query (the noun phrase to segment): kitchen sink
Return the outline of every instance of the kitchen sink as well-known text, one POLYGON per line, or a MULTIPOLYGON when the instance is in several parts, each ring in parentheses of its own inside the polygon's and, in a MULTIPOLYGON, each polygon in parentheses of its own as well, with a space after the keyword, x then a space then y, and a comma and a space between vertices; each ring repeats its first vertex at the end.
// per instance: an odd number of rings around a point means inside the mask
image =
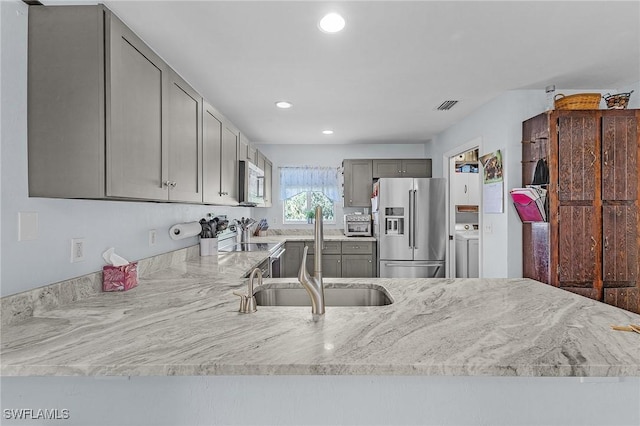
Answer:
MULTIPOLYGON (((371 287, 335 286, 324 287, 325 306, 342 307, 348 307, 381 306, 393 304, 392 298, 384 288, 380 286, 371 287)), ((284 288, 271 285, 259 287, 254 293, 256 300, 258 306, 311 306, 311 300, 309 295, 305 289, 301 287, 291 288, 292 287, 284 288)))

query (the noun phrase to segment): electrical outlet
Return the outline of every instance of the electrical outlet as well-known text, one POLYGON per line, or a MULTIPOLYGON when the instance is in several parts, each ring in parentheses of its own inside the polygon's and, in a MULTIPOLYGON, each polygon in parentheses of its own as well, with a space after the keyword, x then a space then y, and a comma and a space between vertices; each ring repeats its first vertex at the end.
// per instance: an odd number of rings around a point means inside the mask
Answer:
POLYGON ((157 233, 155 229, 149 231, 149 246, 155 246, 156 243, 157 233))
POLYGON ((492 234, 493 228, 492 229, 492 224, 488 223, 485 223, 483 226, 484 234, 492 234))
POLYGON ((70 258, 71 263, 79 262, 84 261, 85 255, 85 250, 84 245, 85 241, 84 238, 76 238, 71 240, 71 260, 70 258))

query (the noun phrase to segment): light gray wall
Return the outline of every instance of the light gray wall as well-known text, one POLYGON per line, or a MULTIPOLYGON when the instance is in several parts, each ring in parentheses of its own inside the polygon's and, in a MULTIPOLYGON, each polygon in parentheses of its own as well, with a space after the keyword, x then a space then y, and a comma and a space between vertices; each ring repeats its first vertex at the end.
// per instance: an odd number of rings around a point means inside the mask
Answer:
MULTIPOLYGON (((278 229, 288 229, 307 228, 312 229, 313 225, 282 225, 283 211, 282 202, 279 198, 280 191, 279 180, 279 167, 290 166, 308 166, 341 167, 342 159, 377 158, 425 158, 425 144, 368 144, 346 145, 292 145, 256 144, 257 148, 267 156, 273 163, 273 208, 254 208, 254 214, 258 217, 268 219, 271 228, 278 229)), ((325 225, 329 228, 343 229, 343 214, 356 211, 363 211, 359 208, 343 208, 341 200, 336 206, 336 225, 325 225)))
POLYGON ((0 296, 8 295, 100 270, 104 263, 100 254, 109 247, 115 247, 116 251, 129 260, 135 260, 197 244, 197 237, 176 241, 170 240, 168 228, 176 223, 198 220, 208 213, 227 214, 231 217, 250 216, 251 209, 180 204, 28 198, 27 150, 27 5, 20 1, 0 1, 1 27, 1 152, 1 234, 0 296), (37 240, 18 242, 18 212, 37 212, 39 225, 37 240), (85 261, 70 264, 71 238, 85 238, 85 261), (149 248, 148 233, 152 229, 157 229, 157 244, 149 248))

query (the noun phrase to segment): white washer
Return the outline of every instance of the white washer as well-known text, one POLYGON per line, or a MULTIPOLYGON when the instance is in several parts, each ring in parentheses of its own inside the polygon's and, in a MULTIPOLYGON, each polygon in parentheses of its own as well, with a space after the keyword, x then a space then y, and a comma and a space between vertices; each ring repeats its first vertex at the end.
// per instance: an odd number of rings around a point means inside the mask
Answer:
POLYGON ((456 224, 456 242, 455 246, 456 254, 456 278, 475 278, 479 277, 479 233, 477 224, 456 224))

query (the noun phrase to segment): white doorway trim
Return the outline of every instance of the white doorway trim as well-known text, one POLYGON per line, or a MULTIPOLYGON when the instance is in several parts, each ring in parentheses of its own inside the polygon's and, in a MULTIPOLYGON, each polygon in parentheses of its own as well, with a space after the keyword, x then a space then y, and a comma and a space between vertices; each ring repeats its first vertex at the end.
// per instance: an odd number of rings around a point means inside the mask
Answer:
MULTIPOLYGON (((446 193, 447 219, 447 226, 449 238, 447 246, 446 257, 447 261, 446 266, 447 271, 445 275, 449 278, 455 278, 455 207, 451 195, 452 182, 450 177, 455 170, 455 157, 469 151, 477 148, 481 154, 482 150, 482 137, 477 137, 444 153, 443 154, 443 175, 447 180, 448 189, 446 193)), ((483 278, 483 243, 482 232, 479 232, 479 276, 483 278)), ((479 222, 479 229, 483 230, 482 223, 483 219, 482 208, 482 194, 480 191, 480 202, 478 218, 479 222)))

